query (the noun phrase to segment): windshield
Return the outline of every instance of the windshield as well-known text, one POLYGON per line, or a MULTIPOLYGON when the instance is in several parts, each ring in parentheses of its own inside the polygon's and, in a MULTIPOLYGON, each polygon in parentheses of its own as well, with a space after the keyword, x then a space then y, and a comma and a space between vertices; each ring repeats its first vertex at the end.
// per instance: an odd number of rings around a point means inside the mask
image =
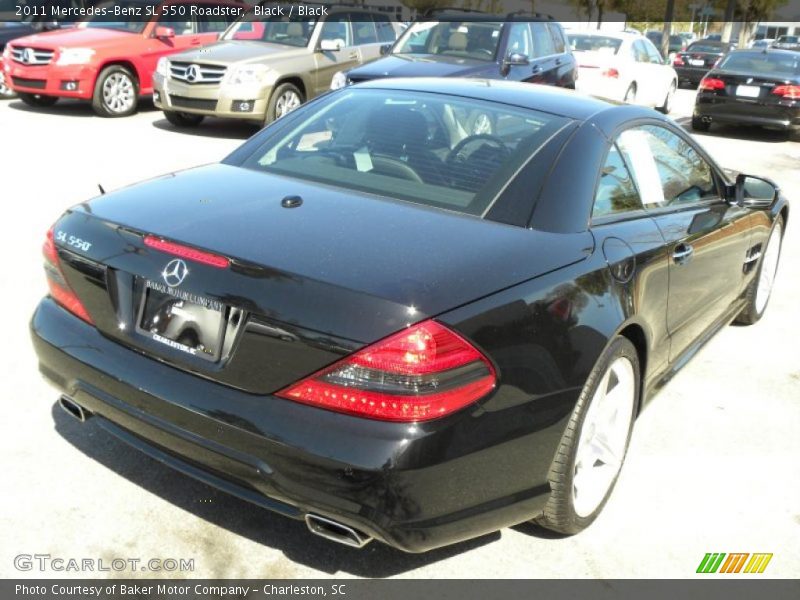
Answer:
POLYGON ((258 16, 252 11, 231 26, 223 36, 223 40, 254 41, 272 43, 295 47, 307 47, 314 29, 315 20, 301 20, 284 16, 279 16, 264 18, 258 16))
POLYGON ((568 38, 572 51, 585 51, 598 52, 606 54, 617 54, 622 43, 621 39, 611 37, 591 35, 570 34, 568 38))
POLYGON ((393 51, 392 54, 429 54, 491 61, 495 58, 503 23, 498 22, 426 22, 415 23, 403 36, 393 51))
POLYGON ((737 53, 729 54, 718 68, 721 69, 782 78, 796 78, 800 76, 800 53, 737 53))
MULTIPOLYGON (((149 6, 154 6, 158 3, 154 0, 150 1, 146 0, 115 0, 117 1, 106 2, 96 6, 97 10, 96 14, 79 23, 78 28, 100 28, 109 29, 131 33, 141 33, 148 24, 148 20, 128 21, 109 21, 107 15, 104 15, 102 9, 104 8, 110 11, 117 7, 121 9, 135 8, 141 8, 149 6)), ((142 10, 142 15, 147 11, 142 10)))
POLYGON ((300 108, 290 125, 279 129, 241 165, 247 168, 418 203, 473 215, 481 215, 523 164, 567 121, 561 117, 530 110, 465 98, 418 92, 348 88, 330 96, 310 109, 300 108))
POLYGON ((722 46, 718 44, 702 43, 694 43, 687 48, 687 52, 694 52, 717 53, 722 53, 722 46))

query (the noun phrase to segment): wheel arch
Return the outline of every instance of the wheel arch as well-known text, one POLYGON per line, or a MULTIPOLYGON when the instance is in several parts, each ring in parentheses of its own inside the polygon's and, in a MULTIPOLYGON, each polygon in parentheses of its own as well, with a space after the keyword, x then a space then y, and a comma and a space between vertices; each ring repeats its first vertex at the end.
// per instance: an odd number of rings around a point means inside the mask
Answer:
POLYGON ((285 75, 280 77, 273 86, 273 95, 275 89, 282 84, 289 83, 296 86, 300 90, 303 95, 303 100, 304 102, 309 100, 309 86, 307 86, 305 80, 299 75, 285 75))
POLYGON ((142 86, 142 77, 140 72, 132 61, 125 59, 117 58, 119 59, 106 59, 99 65, 93 86, 96 86, 97 82, 103 70, 111 66, 121 66, 129 69, 136 79, 135 83, 137 87, 137 93, 141 94, 142 86))
POLYGON ((644 396, 644 386, 646 381, 648 353, 648 338, 644 328, 637 322, 629 322, 622 327, 617 333, 618 336, 623 337, 630 341, 636 350, 639 359, 640 367, 640 385, 639 396, 637 399, 637 416, 641 410, 644 396))

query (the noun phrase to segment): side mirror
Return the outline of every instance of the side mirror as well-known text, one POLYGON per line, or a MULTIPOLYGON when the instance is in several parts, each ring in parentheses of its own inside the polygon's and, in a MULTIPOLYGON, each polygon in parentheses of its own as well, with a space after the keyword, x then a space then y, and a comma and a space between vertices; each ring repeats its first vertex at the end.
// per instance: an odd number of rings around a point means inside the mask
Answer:
POLYGON ((391 44, 385 44, 380 47, 380 56, 384 56, 390 53, 393 45, 391 44))
POLYGON ((504 65, 509 66, 522 66, 529 65, 530 61, 529 57, 523 54, 519 53, 509 53, 504 60, 504 65))
POLYGON ((326 40, 321 40, 319 47, 320 51, 325 52, 331 51, 335 52, 340 50, 345 45, 341 40, 337 39, 333 40, 329 39, 324 39, 326 40))
POLYGON ((157 26, 155 30, 155 38, 175 38, 175 32, 173 28, 161 26, 157 26))
POLYGON ((779 193, 779 188, 775 182, 769 179, 750 175, 739 174, 736 179, 734 199, 737 206, 758 209, 765 209, 771 207, 778 197, 779 193))

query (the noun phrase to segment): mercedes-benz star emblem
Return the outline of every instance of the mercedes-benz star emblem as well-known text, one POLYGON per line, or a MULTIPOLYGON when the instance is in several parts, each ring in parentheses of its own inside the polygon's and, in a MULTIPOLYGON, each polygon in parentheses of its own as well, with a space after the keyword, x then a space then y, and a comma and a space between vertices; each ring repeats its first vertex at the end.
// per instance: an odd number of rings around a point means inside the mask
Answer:
POLYGON ((166 284, 170 287, 178 287, 183 282, 189 271, 185 262, 180 259, 172 259, 165 267, 161 274, 166 284))
POLYGON ((31 63, 35 62, 35 54, 33 48, 25 48, 22 53, 22 61, 27 64, 31 64, 31 63))
POLYGON ((186 73, 186 81, 193 82, 199 80, 201 76, 200 70, 198 66, 193 64, 188 67, 186 73))

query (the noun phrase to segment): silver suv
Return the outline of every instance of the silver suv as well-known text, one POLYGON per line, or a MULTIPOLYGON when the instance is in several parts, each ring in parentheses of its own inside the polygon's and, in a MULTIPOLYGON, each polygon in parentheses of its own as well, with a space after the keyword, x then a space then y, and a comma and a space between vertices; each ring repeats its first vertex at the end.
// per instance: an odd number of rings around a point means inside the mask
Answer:
POLYGON ((170 56, 159 61, 154 80, 154 103, 175 126, 197 126, 205 116, 241 119, 269 123, 329 89, 333 77, 337 72, 355 67, 379 57, 390 48, 400 31, 399 25, 390 14, 358 7, 318 5, 320 17, 264 16, 273 5, 261 4, 229 27, 216 44, 170 56))

